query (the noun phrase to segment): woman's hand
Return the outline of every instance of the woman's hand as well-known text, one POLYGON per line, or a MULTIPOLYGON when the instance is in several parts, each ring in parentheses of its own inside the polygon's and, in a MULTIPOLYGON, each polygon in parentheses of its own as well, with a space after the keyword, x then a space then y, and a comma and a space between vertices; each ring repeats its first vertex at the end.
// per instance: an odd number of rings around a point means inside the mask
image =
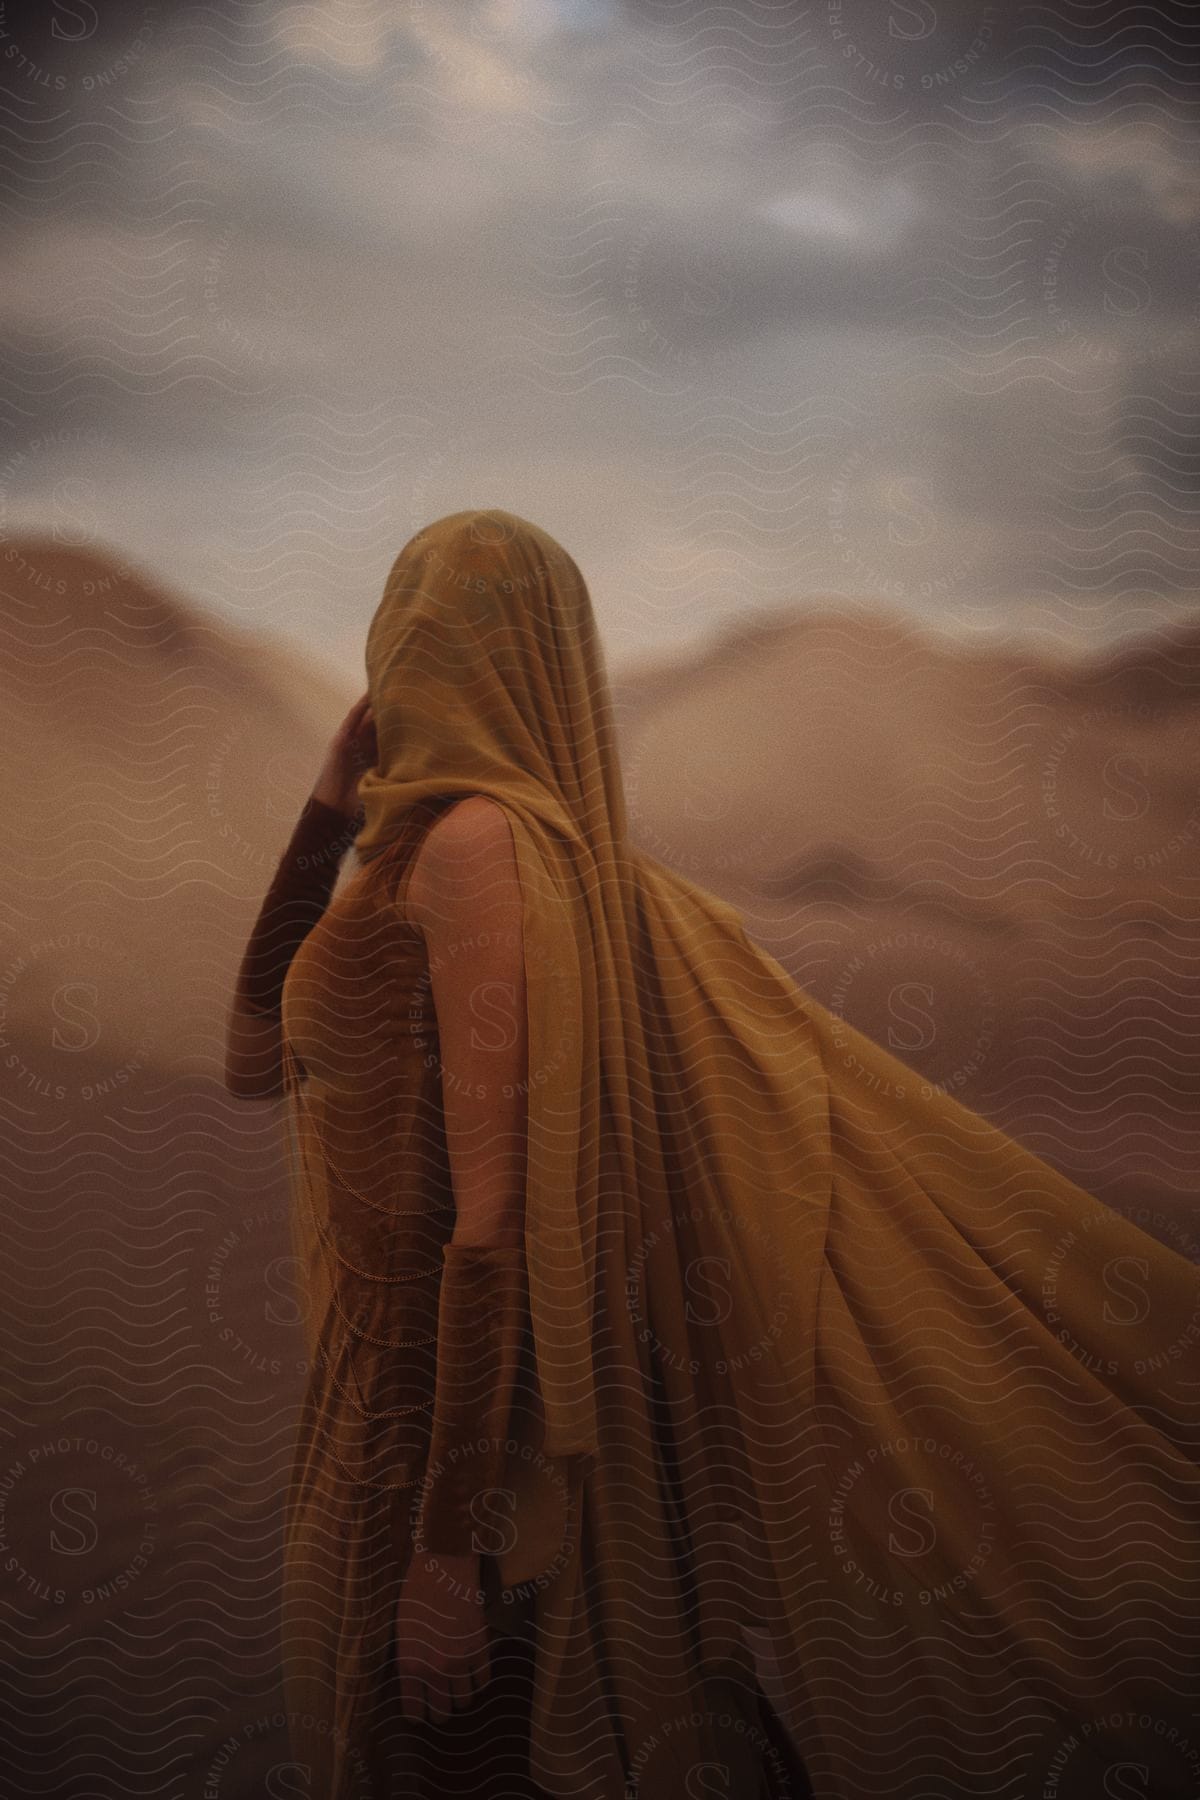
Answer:
POLYGON ((403 1579, 396 1620, 396 1655, 403 1716, 413 1719, 446 1720, 455 1705, 468 1704, 491 1677, 480 1563, 478 1555, 424 1557, 414 1554, 403 1579))
POLYGON ((364 694, 354 705, 334 734, 313 790, 313 797, 351 817, 359 810, 358 789, 362 774, 377 762, 378 748, 375 725, 368 694, 364 694))

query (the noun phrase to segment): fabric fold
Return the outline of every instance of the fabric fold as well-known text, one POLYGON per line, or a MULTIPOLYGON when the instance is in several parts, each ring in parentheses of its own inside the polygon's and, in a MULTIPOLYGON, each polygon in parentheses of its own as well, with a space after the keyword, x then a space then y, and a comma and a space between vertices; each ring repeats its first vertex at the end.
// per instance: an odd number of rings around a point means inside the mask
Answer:
POLYGON ((506 1476, 516 1445, 512 1430, 522 1346, 528 1317, 528 1290, 524 1250, 445 1244, 437 1329, 436 1380, 429 1447, 419 1515, 414 1525, 414 1552, 495 1555, 510 1547, 518 1492, 506 1476))

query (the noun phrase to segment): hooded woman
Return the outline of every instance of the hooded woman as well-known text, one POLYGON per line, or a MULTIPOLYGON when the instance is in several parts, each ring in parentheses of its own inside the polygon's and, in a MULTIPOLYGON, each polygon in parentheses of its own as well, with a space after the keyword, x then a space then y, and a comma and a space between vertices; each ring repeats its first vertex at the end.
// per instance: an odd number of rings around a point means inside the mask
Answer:
POLYGON ((297 1249, 307 1272, 311 1374, 288 1508, 283 1643, 293 1741, 321 1800, 452 1791, 548 1794, 559 1800, 684 1800, 695 1793, 893 1800, 1098 1792, 1114 1769, 1157 1797, 1195 1793, 1200 1662, 1200 1271, 805 995, 725 904, 630 843, 603 656, 583 575, 550 535, 508 511, 454 512, 417 533, 396 557, 366 642, 371 766, 345 793, 313 797, 246 958, 238 1006, 287 1097, 295 1155, 297 1249), (359 805, 358 869, 328 900, 359 805))

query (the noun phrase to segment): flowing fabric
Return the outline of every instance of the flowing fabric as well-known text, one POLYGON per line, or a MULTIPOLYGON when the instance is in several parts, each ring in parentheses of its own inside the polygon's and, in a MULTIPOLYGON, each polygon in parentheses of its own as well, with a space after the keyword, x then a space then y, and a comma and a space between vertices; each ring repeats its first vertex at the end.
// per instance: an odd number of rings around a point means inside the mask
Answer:
POLYGON ((474 1316, 485 1412, 489 1356, 504 1387, 485 1485, 509 1501, 496 1559, 506 1609, 532 1623, 534 1650, 529 1746, 533 1778, 560 1800, 661 1800, 790 1792, 737 1702, 758 1677, 780 1710, 821 1800, 948 1800, 961 1795, 1196 1794, 1200 1783, 1200 1271, 810 998, 746 933, 735 909, 630 844, 607 680, 584 578, 552 537, 509 511, 452 513, 416 535, 396 558, 367 640, 367 669, 380 755, 362 782, 361 869, 299 952, 285 988, 284 1019, 313 1370, 289 1533, 285 1644, 294 1710, 328 1722, 313 1733, 330 1800, 374 1791, 357 1745, 386 1661, 395 1585, 428 1482, 439 1357, 470 1357, 474 1316), (419 936, 404 919, 404 882, 414 849, 440 809, 473 793, 498 801, 512 830, 524 902, 528 1059, 524 1254, 501 1253, 490 1285, 446 1248, 454 1206, 436 1110, 446 1102, 419 936), (524 1339, 487 1329, 488 1291, 520 1294, 524 1339))

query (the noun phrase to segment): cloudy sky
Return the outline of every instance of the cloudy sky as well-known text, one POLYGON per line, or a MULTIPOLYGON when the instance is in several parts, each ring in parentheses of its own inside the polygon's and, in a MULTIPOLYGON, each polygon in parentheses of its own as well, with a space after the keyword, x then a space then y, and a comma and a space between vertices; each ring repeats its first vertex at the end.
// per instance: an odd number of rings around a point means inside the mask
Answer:
POLYGON ((812 599, 879 600, 954 630, 1102 641, 1197 610, 1200 215, 1197 8, 890 0, 211 0, 204 6, 45 0, 0 8, 5 170, 0 532, 36 526, 130 556, 237 623, 295 637, 353 675, 389 561, 427 519, 469 504, 502 505, 538 520, 568 547, 587 575, 612 660, 659 657, 753 611, 812 599))

